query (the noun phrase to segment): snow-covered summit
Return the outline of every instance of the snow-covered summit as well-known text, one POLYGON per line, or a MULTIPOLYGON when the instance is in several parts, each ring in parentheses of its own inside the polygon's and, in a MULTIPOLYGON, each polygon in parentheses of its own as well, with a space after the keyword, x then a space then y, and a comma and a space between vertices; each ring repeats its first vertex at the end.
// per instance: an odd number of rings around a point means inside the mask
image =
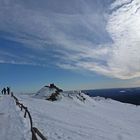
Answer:
POLYGON ((58 99, 61 95, 61 92, 64 91, 53 84, 48 85, 50 86, 45 86, 38 91, 34 96, 34 97, 39 98, 41 98, 49 100, 49 99, 52 100, 57 100, 57 97, 58 99))
POLYGON ((50 86, 45 86, 38 91, 34 96, 35 97, 40 99, 44 99, 53 101, 58 100, 64 98, 62 99, 71 100, 69 99, 76 101, 85 102, 86 100, 90 100, 90 97, 87 95, 86 95, 80 91, 75 90, 71 91, 64 91, 53 84, 48 85, 50 86))

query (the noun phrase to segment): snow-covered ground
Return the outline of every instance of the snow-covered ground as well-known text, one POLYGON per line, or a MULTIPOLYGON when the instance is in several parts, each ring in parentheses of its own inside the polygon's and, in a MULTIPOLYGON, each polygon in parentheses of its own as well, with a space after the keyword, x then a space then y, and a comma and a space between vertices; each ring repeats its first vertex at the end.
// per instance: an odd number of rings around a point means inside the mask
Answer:
MULTIPOLYGON (((34 96, 28 95, 15 95, 21 100, 19 101, 25 104, 29 109, 33 118, 33 122, 34 126, 38 128, 49 140, 140 140, 140 107, 134 105, 121 103, 110 99, 104 100, 106 99, 100 97, 92 98, 82 93, 78 92, 67 92, 63 94, 61 99, 53 102, 39 98, 35 98, 34 96)), ((22 114, 15 104, 14 100, 9 96, 0 96, 0 140, 30 140, 30 132, 28 123, 27 119, 23 119, 23 112, 22 114)))
POLYGON ((30 133, 28 125, 29 124, 25 122, 25 119, 23 119, 22 115, 18 108, 16 106, 13 98, 9 97, 11 96, 3 95, 5 96, 0 96, 0 140, 25 140, 29 139, 31 134, 30 133))
POLYGON ((76 94, 67 94, 63 95, 62 99, 58 101, 53 102, 42 99, 33 98, 33 97, 26 95, 19 96, 22 102, 27 105, 33 117, 34 124, 44 135, 48 137, 48 140, 140 140, 140 107, 128 104, 121 103, 110 99, 106 100, 103 98, 91 98, 86 95, 82 94, 86 99, 82 101, 78 96, 80 94, 76 94))

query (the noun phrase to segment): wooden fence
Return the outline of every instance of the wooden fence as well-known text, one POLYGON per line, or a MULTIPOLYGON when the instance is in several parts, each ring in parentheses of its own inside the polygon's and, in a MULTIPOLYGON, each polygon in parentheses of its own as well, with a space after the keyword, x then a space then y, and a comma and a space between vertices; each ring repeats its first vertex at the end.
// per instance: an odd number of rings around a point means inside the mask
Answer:
POLYGON ((17 97, 12 94, 14 93, 11 93, 11 97, 13 97, 16 103, 16 104, 21 110, 22 112, 24 109, 24 118, 28 117, 26 116, 28 115, 30 122, 30 128, 32 135, 32 140, 38 140, 37 135, 43 140, 47 140, 48 139, 44 136, 43 135, 36 127, 33 127, 33 124, 32 117, 27 107, 25 106, 21 103, 19 101, 17 97))

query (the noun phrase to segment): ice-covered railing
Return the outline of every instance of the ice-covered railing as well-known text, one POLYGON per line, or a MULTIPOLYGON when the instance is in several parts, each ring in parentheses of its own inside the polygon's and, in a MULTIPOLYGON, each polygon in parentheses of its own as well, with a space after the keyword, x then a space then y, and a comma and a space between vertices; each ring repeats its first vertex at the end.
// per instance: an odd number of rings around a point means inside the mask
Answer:
POLYGON ((32 135, 32 140, 38 140, 37 135, 42 139, 40 140, 47 140, 47 138, 35 127, 33 127, 33 124, 32 117, 27 107, 23 105, 23 104, 19 102, 18 98, 16 96, 15 97, 13 93, 11 93, 11 97, 13 97, 15 101, 17 106, 22 110, 20 111, 24 110, 25 111, 24 116, 25 119, 27 116, 28 115, 30 122, 30 127, 32 128, 30 128, 32 135))

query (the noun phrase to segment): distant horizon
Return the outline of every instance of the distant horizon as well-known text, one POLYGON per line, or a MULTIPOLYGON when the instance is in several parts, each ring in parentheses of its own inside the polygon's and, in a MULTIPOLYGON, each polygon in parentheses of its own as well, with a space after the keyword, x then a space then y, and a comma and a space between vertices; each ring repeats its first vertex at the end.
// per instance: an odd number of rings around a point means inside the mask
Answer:
MULTIPOLYGON (((140 88, 140 86, 137 86, 135 87, 135 86, 132 87, 131 85, 130 87, 105 87, 105 88, 88 88, 88 89, 67 89, 67 90, 64 90, 62 87, 58 87, 61 88, 63 91, 86 91, 87 90, 87 91, 90 91, 90 90, 107 90, 107 89, 134 89, 134 88, 140 88)), ((23 93, 23 94, 25 93, 26 94, 27 93, 27 94, 32 94, 32 93, 35 93, 38 92, 40 89, 43 88, 44 86, 48 86, 49 84, 48 85, 45 85, 41 87, 37 90, 36 91, 33 91, 31 92, 29 91, 29 92, 24 92, 24 91, 16 91, 16 93, 23 93)), ((50 83, 51 84, 51 83, 50 83)), ((57 86, 57 85, 56 86, 57 86)), ((14 90, 14 89, 13 90, 14 90)))

